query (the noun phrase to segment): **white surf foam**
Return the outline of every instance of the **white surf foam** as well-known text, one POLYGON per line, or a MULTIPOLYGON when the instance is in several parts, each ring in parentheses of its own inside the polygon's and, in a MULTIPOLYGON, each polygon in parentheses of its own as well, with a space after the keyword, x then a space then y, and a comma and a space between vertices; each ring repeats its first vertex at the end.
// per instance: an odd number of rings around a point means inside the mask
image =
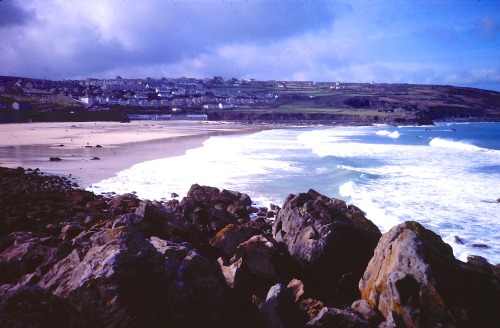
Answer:
POLYGON ((470 151, 474 151, 487 150, 485 149, 466 142, 458 141, 454 141, 446 139, 440 138, 434 138, 430 141, 429 145, 432 147, 446 148, 453 149, 470 151))

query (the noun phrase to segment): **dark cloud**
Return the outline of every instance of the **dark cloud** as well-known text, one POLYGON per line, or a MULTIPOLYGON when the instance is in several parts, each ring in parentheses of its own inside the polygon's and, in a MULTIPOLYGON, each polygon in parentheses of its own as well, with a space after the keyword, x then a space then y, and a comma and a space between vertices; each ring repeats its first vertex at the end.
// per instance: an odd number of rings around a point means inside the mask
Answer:
POLYGON ((29 20, 33 18, 33 14, 31 11, 27 11, 19 7, 17 2, 10 0, 0 0, 0 28, 5 27, 18 25, 22 25, 29 21, 29 20))

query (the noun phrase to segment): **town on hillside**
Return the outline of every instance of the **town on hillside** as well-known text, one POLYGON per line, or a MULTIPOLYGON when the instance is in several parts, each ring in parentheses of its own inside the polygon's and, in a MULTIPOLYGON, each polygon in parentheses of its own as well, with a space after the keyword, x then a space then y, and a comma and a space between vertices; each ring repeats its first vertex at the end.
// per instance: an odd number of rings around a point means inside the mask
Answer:
POLYGON ((306 81, 257 81, 253 79, 243 79, 215 77, 203 79, 187 78, 125 79, 118 76, 113 79, 60 80, 56 81, 16 77, 0 77, 0 122, 95 120, 160 119, 189 119, 230 120, 249 122, 270 121, 277 122, 318 121, 343 124, 401 123, 424 124, 436 119, 450 118, 457 119, 500 120, 500 92, 452 86, 372 83, 316 82, 306 81))

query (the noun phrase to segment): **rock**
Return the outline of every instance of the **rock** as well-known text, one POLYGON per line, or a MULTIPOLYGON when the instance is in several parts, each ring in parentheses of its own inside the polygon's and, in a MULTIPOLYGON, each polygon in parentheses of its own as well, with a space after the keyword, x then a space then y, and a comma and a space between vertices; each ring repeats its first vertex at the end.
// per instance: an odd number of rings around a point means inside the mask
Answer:
POLYGON ((290 292, 284 284, 277 284, 271 287, 267 295, 266 299, 261 306, 254 327, 274 327, 278 328, 280 327, 284 328, 293 327, 303 327, 305 320, 294 302, 294 300, 290 292))
POLYGON ((193 249, 186 243, 179 244, 169 241, 163 240, 157 237, 153 236, 148 240, 157 250, 161 254, 166 257, 170 257, 174 256, 181 260, 193 249))
POLYGON ((137 208, 134 214, 140 218, 136 224, 136 228, 143 232, 147 237, 151 236, 166 237, 165 232, 165 224, 170 220, 175 217, 170 213, 162 206, 157 203, 146 200, 141 202, 137 208))
POLYGON ((288 283, 287 287, 290 291, 294 297, 295 301, 296 302, 300 300, 304 294, 304 286, 303 282, 299 280, 294 278, 288 283))
POLYGON ((79 235, 83 230, 83 227, 78 225, 76 225, 68 224, 61 229, 61 239, 64 240, 68 241, 79 235))
POLYGON ((359 283, 362 299, 367 301, 371 307, 380 312, 386 320, 387 325, 396 324, 410 327, 455 326, 460 323, 462 327, 473 326, 485 327, 494 325, 500 318, 493 304, 500 304, 500 282, 497 277, 456 260, 450 246, 443 242, 439 236, 415 222, 409 221, 396 226, 383 235, 359 283))
POLYGON ((370 305, 366 300, 356 300, 351 306, 351 310, 369 322, 375 325, 376 324, 380 323, 383 319, 370 305))
POLYGON ((286 258, 286 254, 284 254, 270 241, 265 237, 261 235, 257 235, 252 237, 247 241, 238 246, 232 259, 231 260, 231 264, 243 258, 243 262, 252 274, 272 279, 276 279, 277 276, 284 274, 286 258))
POLYGON ((191 250, 182 261, 178 269, 177 277, 169 286, 167 292, 168 298, 168 302, 167 306, 174 320, 172 321, 175 327, 205 327, 227 326, 229 325, 227 313, 226 294, 228 290, 224 281, 215 269, 211 262, 196 250, 191 250))
POLYGON ((102 148, 102 145, 98 144, 97 143, 96 148, 102 148))
POLYGON ((325 307, 319 312, 318 316, 308 322, 304 327, 331 327, 348 328, 352 328, 373 327, 369 322, 359 317, 353 313, 346 310, 342 310, 334 308, 325 307))
POLYGON ((136 195, 129 193, 128 194, 118 195, 109 201, 108 200, 109 211, 115 216, 121 214, 130 213, 133 208, 137 208, 141 202, 136 195))
POLYGON ((210 245, 219 249, 223 251, 228 257, 232 257, 235 251, 240 244, 246 241, 253 236, 260 234, 262 231, 248 224, 242 225, 228 224, 213 237, 210 241, 210 245))
POLYGON ((377 227, 370 221, 364 217, 363 212, 354 206, 348 206, 342 201, 333 201, 329 198, 311 190, 306 193, 291 195, 286 199, 282 209, 278 213, 272 229, 273 236, 277 241, 285 243, 291 256, 296 258, 303 268, 304 272, 302 279, 309 287, 312 295, 320 299, 327 297, 332 301, 349 305, 359 297, 357 285, 379 239, 381 234, 377 227))
POLYGON ((208 225, 213 232, 216 233, 230 223, 236 223, 239 221, 249 221, 249 213, 247 206, 251 205, 251 200, 248 195, 237 192, 226 190, 219 191, 218 188, 193 184, 180 205, 183 209, 186 221, 187 219, 198 225, 208 225))
POLYGON ((246 194, 235 191, 234 191, 223 189, 220 193, 219 197, 219 201, 226 205, 233 204, 239 205, 245 207, 250 206, 252 205, 252 201, 250 197, 246 194))
POLYGON ((463 245, 465 244, 465 240, 462 238, 458 236, 454 236, 454 240, 456 244, 463 245))
POLYGON ((298 307, 299 305, 299 310, 303 312, 308 319, 309 320, 311 320, 317 316, 322 308, 325 306, 322 302, 316 299, 312 298, 304 298, 299 302, 298 307))
POLYGON ((480 256, 475 255, 471 255, 467 257, 467 264, 475 267, 476 269, 484 271, 488 273, 492 273, 494 272, 493 267, 485 258, 480 256))
POLYGON ((186 196, 189 199, 193 200, 196 204, 211 205, 213 206, 218 201, 220 192, 218 188, 206 186, 201 186, 197 184, 193 184, 190 188, 186 196))
POLYGON ((234 224, 238 222, 236 217, 226 210, 221 208, 216 208, 211 211, 210 223, 210 227, 214 232, 218 232, 229 224, 234 224))
POLYGON ((89 322, 80 317, 76 309, 66 302, 56 297, 47 291, 35 286, 24 287, 14 292, 5 294, 1 296, 0 305, 0 327, 51 327, 89 327, 89 322))
POLYGON ((227 285, 230 289, 239 291, 243 290, 245 291, 252 290, 251 283, 251 273, 246 266, 243 265, 243 259, 241 258, 235 261, 229 265, 225 265, 225 264, 222 258, 218 258, 218 263, 227 285))
POLYGON ((100 158, 95 156, 90 159, 91 160, 100 160, 100 158))
POLYGON ((455 260, 450 248, 438 237, 415 223, 407 223, 384 235, 374 253, 372 243, 380 234, 359 209, 313 191, 288 198, 283 209, 276 207, 277 217, 275 223, 262 216, 249 220, 245 217, 254 210, 249 197, 243 193, 195 185, 188 198, 159 202, 140 200, 134 194, 98 196, 77 188, 67 179, 42 174, 37 170, 0 168, 0 326, 28 327, 37 326, 113 327, 117 326, 146 327, 168 326, 177 327, 250 327, 254 325, 304 326, 308 320, 310 325, 346 326, 371 324, 378 327, 409 326, 426 326, 490 327, 499 324, 500 265, 493 266, 479 256, 470 256, 466 263, 455 260))
POLYGON ((39 266, 48 261, 56 252, 56 248, 46 242, 51 240, 47 238, 39 238, 33 237, 26 240, 21 239, 3 251, 0 255, 0 283, 11 283, 16 284, 23 275, 29 274, 35 272, 39 266))
POLYGON ((165 320, 161 308, 165 298, 165 281, 164 260, 152 245, 144 239, 139 233, 121 227, 114 230, 106 230, 102 232, 108 235, 108 240, 97 238, 93 245, 81 260, 76 251, 74 251, 50 270, 37 285, 42 288, 67 301, 75 307, 82 316, 89 319, 93 325, 110 326, 119 322, 126 326, 144 326, 157 325, 165 320))
POLYGON ((485 244, 479 243, 475 243, 471 245, 474 248, 489 248, 489 246, 485 244))
POLYGON ((170 197, 172 198, 176 198, 179 197, 179 194, 178 194, 174 192, 173 194, 172 192, 170 197))
POLYGON ((295 300, 295 302, 298 306, 299 310, 303 313, 304 318, 307 318, 307 322, 317 316, 319 312, 325 305, 319 300, 308 297, 303 282, 299 280, 294 278, 288 283, 287 288, 291 293, 295 300))

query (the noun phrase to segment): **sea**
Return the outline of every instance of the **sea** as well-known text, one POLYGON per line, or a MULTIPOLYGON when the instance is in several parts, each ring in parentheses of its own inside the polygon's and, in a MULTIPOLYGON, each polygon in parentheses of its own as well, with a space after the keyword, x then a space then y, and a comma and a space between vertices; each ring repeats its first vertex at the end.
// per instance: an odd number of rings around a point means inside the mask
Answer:
POLYGON ((440 235, 445 242, 452 246, 455 256, 464 262, 470 254, 483 256, 492 264, 500 263, 500 151, 500 123, 439 123, 434 126, 415 127, 411 126, 337 127, 320 126, 300 128, 277 128, 251 134, 215 136, 205 141, 202 147, 189 150, 182 156, 166 158, 141 163, 118 173, 116 177, 93 184, 88 190, 98 193, 136 193, 140 198, 161 200, 170 199, 172 192, 184 196, 193 183, 246 192, 258 206, 281 205, 287 196, 313 189, 330 197, 342 199, 359 207, 384 232, 403 221, 414 220, 440 235))

